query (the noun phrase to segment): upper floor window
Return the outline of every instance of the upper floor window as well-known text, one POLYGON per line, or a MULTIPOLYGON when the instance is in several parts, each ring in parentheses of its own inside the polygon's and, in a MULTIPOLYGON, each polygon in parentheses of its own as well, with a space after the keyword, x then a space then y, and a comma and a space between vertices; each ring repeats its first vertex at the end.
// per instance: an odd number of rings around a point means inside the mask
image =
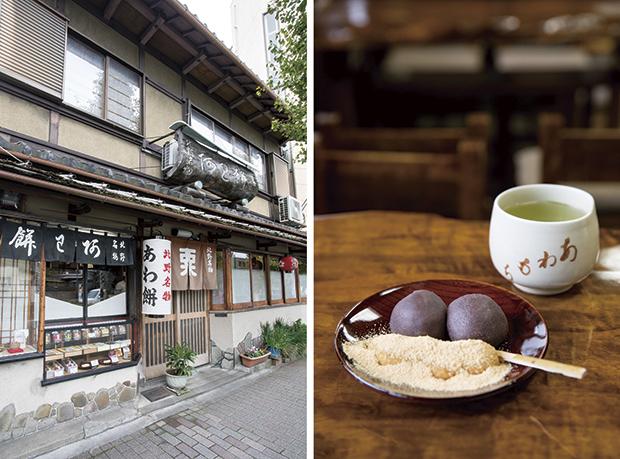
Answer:
POLYGON ((233 138, 234 148, 234 152, 235 156, 242 159, 247 162, 249 161, 249 144, 241 139, 237 138, 233 138))
POLYGON ((270 13, 266 13, 263 15, 264 35, 266 54, 267 68, 268 74, 272 79, 276 79, 277 75, 275 71, 275 59, 271 48, 276 44, 279 30, 279 24, 275 16, 270 13))
POLYGON ((192 109, 191 116, 191 127, 195 130, 209 141, 213 141, 214 135, 214 125, 213 121, 196 111, 192 109))
POLYGON ((93 49, 71 36, 68 39, 66 59, 64 102, 100 118, 105 119, 136 132, 140 132, 141 120, 141 80, 140 75, 117 61, 93 49))
POLYGON ((225 152, 231 154, 233 153, 233 140, 232 136, 229 132, 222 128, 216 126, 214 131, 215 135, 214 139, 214 143, 225 152))
POLYGON ((254 170, 258 183, 259 189, 267 193, 269 192, 268 187, 267 162, 267 159, 265 154, 261 152, 257 149, 250 145, 250 160, 254 170))

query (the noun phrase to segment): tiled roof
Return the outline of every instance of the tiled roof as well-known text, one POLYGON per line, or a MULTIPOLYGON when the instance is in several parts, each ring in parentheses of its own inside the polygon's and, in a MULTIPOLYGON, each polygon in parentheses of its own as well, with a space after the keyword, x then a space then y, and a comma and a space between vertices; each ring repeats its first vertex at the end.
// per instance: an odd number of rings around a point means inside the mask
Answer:
POLYGON ((212 223, 247 232, 254 232, 267 238, 272 237, 289 241, 302 245, 306 245, 306 233, 297 229, 284 225, 256 215, 234 209, 203 199, 195 197, 157 182, 104 166, 54 150, 33 148, 24 142, 11 143, 0 137, 0 146, 9 152, 13 152, 33 161, 21 161, 19 157, 12 158, 0 151, 0 169, 54 183, 142 205, 146 209, 159 209, 178 214, 180 218, 190 216, 203 221, 205 225, 212 223), (35 163, 35 159, 57 164, 57 168, 35 163), (62 166, 79 171, 73 174, 62 170, 62 166), (93 179, 99 176, 101 180, 93 179))

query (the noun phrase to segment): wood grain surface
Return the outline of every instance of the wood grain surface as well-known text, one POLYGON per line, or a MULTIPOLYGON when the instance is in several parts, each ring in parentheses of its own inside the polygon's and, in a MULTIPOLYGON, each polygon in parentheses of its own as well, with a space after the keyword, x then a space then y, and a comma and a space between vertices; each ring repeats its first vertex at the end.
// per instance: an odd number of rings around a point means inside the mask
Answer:
POLYGON ((432 278, 455 278, 479 280, 508 288, 513 288, 493 269, 488 252, 488 222, 452 220, 430 215, 387 212, 364 212, 317 217, 315 227, 315 395, 315 457, 432 458, 617 458, 620 450, 620 231, 601 229, 601 256, 595 271, 584 281, 562 295, 543 297, 516 292, 531 301, 544 317, 549 328, 549 347, 546 358, 586 367, 588 371, 583 381, 537 372, 527 385, 482 401, 444 406, 435 406, 406 402, 376 392, 356 382, 340 365, 333 348, 334 331, 341 317, 357 302, 382 289, 403 283, 432 278))

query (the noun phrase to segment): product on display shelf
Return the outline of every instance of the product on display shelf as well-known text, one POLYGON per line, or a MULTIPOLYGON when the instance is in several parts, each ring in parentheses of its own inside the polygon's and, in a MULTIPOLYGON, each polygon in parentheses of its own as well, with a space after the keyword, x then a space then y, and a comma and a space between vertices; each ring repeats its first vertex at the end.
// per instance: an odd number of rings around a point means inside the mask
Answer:
POLYGON ((68 342, 72 341, 73 337, 71 330, 66 330, 63 332, 63 336, 64 342, 68 342))

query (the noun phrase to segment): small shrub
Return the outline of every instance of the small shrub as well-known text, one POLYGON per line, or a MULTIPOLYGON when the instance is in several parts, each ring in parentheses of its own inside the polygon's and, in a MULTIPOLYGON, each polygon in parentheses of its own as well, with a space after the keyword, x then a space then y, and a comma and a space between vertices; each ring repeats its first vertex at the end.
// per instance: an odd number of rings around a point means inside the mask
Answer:
POLYGON ((272 323, 261 323, 261 332, 264 345, 274 349, 280 350, 285 357, 300 357, 306 354, 307 330, 306 324, 299 320, 291 324, 286 323, 283 319, 279 318, 272 323))
POLYGON ((191 376, 193 368, 193 364, 197 354, 185 343, 181 343, 174 346, 165 346, 166 360, 166 367, 172 371, 169 373, 177 376, 191 376))

